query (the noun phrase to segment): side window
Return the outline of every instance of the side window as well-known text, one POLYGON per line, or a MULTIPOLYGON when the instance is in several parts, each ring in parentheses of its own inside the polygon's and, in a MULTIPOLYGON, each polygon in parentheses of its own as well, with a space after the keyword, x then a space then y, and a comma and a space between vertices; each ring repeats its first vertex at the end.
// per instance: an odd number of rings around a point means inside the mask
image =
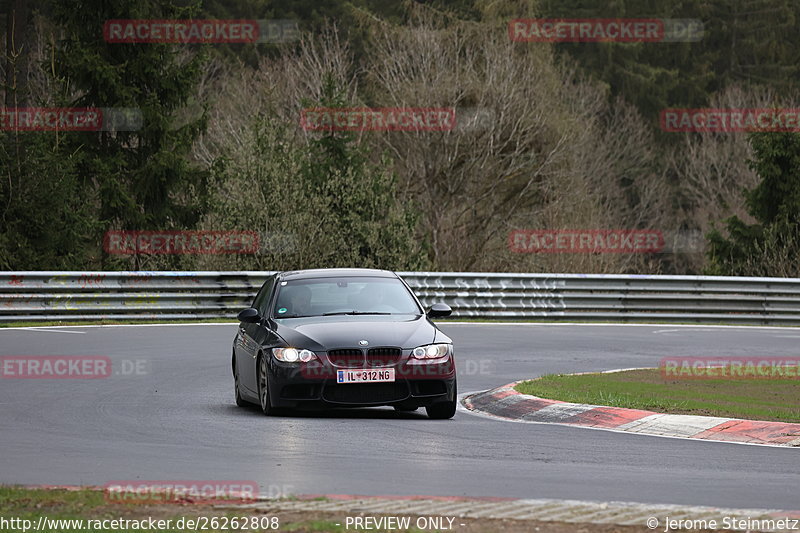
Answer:
POLYGON ((268 313, 268 306, 270 297, 275 281, 275 277, 273 276, 267 280, 253 302, 252 307, 258 310, 261 316, 266 316, 268 313))

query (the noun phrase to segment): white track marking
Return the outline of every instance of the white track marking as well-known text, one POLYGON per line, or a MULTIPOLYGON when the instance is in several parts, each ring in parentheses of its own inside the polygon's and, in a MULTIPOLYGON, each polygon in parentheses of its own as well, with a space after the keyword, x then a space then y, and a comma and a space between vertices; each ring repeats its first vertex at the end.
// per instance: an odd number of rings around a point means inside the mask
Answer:
POLYGON ((33 327, 28 328, 14 328, 24 331, 38 332, 51 333, 57 333, 80 334, 85 334, 85 331, 79 331, 63 329, 46 329, 42 327, 41 328, 33 327))
POLYGON ((751 329, 766 330, 771 329, 797 331, 799 326, 770 326, 748 325, 726 325, 722 324, 716 325, 682 324, 658 323, 581 323, 559 322, 451 322, 443 322, 441 321, 436 324, 442 326, 450 325, 513 326, 523 326, 546 327, 556 326, 563 327, 576 326, 587 327, 649 327, 653 328, 667 326, 671 328, 683 328, 696 329, 700 328, 709 330, 716 329, 751 329))
POLYGON ((145 324, 112 324, 102 325, 94 324, 62 326, 37 326, 15 327, 0 327, 0 332, 10 330, 43 330, 63 328, 111 328, 124 327, 128 328, 143 327, 185 327, 230 326, 236 326, 239 322, 222 323, 218 322, 210 323, 197 322, 199 323, 183 323, 175 324, 167 323, 145 324))
POLYGON ((711 417, 692 415, 659 414, 652 415, 621 425, 616 429, 645 434, 668 434, 674 436, 691 437, 724 423, 733 421, 733 419, 721 417, 711 417))

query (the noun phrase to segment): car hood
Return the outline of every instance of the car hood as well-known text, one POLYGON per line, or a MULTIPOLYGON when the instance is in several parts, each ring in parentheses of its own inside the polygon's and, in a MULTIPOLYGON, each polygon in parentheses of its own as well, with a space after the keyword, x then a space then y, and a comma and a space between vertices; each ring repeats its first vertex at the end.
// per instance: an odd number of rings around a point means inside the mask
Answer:
POLYGON ((289 345, 316 351, 323 351, 340 348, 358 348, 360 340, 365 340, 369 343, 367 347, 391 346, 407 349, 435 342, 451 342, 432 325, 425 316, 397 315, 395 316, 356 316, 316 317, 280 320, 277 324, 277 332, 289 345))

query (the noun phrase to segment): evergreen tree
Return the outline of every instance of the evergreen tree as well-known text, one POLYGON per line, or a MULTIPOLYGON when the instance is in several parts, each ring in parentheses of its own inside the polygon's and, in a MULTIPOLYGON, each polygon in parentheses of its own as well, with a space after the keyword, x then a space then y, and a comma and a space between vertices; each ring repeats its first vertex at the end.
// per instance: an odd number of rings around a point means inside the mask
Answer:
POLYGON ((763 275, 800 276, 800 171, 800 133, 755 133, 750 136, 755 158, 748 164, 763 179, 753 190, 744 192, 748 213, 756 219, 757 223, 750 226, 735 216, 725 221, 728 235, 727 239, 716 229, 709 233, 709 258, 711 262, 708 272, 721 275, 763 275))
POLYGON ((800 87, 800 3, 793 0, 747 0, 732 2, 725 0, 622 0, 603 3, 590 0, 542 0, 539 6, 540 16, 566 18, 637 18, 698 19, 704 24, 703 38, 696 42, 640 43, 609 42, 603 43, 561 43, 556 48, 575 59, 591 75, 609 85, 611 98, 622 96, 633 104, 656 125, 660 110, 667 107, 702 107, 708 105, 710 95, 733 83, 770 86, 785 94, 800 87))
MULTIPOLYGON (((380 165, 370 163, 368 150, 356 142, 355 134, 349 132, 331 131, 311 140, 306 161, 301 170, 301 178, 308 191, 325 202, 323 225, 329 233, 339 236, 338 254, 341 259, 333 259, 337 266, 361 266, 394 269, 421 267, 427 262, 415 231, 418 217, 413 204, 403 204, 397 196, 395 174, 390 170, 391 162, 383 158, 380 165)), ((348 107, 331 76, 327 77, 323 90, 323 98, 319 106, 325 108, 348 107)))
POLYGON ((92 207, 94 200, 91 189, 81 177, 76 167, 77 159, 65 150, 55 134, 48 132, 0 132, 0 270, 57 270, 84 269, 99 258, 92 254, 91 235, 99 230, 92 207))
POLYGON ((187 201, 191 189, 203 189, 205 172, 192 167, 187 156, 193 142, 203 132, 206 122, 205 115, 193 116, 184 108, 190 102, 204 61, 203 52, 170 44, 118 44, 105 42, 103 35, 104 22, 111 19, 189 19, 198 12, 198 6, 177 7, 173 4, 148 0, 53 0, 52 11, 62 30, 62 38, 53 51, 55 59, 54 71, 63 89, 59 99, 63 105, 74 107, 132 108, 141 113, 141 126, 135 131, 106 131, 68 134, 62 147, 63 153, 74 154, 77 169, 87 187, 87 196, 96 192, 100 232, 95 235, 98 246, 102 241, 102 232, 112 227, 129 230, 162 229, 191 227, 200 216, 196 207, 187 201))

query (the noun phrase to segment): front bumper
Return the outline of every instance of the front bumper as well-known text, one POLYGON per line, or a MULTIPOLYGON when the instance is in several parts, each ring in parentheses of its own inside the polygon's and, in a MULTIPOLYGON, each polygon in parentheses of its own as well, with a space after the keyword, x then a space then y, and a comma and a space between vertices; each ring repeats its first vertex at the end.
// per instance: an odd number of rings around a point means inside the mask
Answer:
MULTIPOLYGON (((359 407, 395 405, 407 408, 422 407, 444 401, 454 401, 456 394, 456 377, 455 366, 452 356, 447 356, 447 361, 433 364, 406 359, 391 367, 395 369, 395 381, 382 383, 354 383, 336 384, 336 367, 326 359, 304 364, 292 364, 282 363, 271 357, 269 383, 272 404, 277 407, 359 407)), ((376 368, 364 368, 372 371, 376 368)))

